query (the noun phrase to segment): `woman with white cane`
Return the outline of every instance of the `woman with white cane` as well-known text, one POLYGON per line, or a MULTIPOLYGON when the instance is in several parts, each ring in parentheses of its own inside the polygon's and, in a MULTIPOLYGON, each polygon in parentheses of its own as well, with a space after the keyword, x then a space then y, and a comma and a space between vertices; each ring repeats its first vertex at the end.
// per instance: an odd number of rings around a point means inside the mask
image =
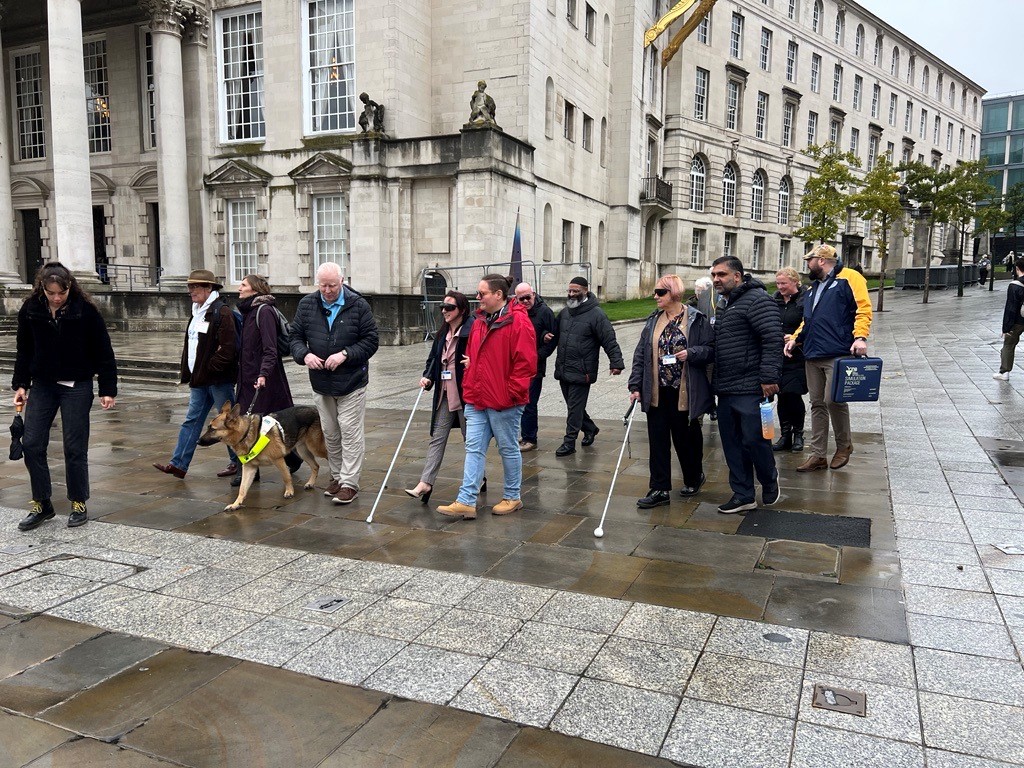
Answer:
POLYGON ((466 352, 466 347, 475 318, 470 315, 470 306, 467 297, 454 289, 447 293, 440 309, 444 323, 435 338, 420 383, 424 391, 434 389, 430 429, 431 438, 420 481, 414 488, 404 490, 409 496, 420 499, 423 504, 428 503, 438 471, 443 460, 450 432, 458 424, 465 440, 466 424, 463 414, 463 377, 465 368, 462 362, 466 352))

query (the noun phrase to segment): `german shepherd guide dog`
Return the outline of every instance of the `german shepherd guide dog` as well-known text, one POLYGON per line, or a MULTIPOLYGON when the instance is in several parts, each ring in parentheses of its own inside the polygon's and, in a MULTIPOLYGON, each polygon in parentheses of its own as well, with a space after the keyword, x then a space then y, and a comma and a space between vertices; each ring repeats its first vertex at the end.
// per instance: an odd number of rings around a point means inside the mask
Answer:
MULTIPOLYGON (((285 486, 284 497, 291 498, 294 494, 292 476, 283 458, 293 450, 310 466, 311 474, 303 487, 308 491, 315 486, 320 466, 315 457, 327 458, 327 451, 317 410, 310 406, 293 406, 268 415, 277 421, 281 428, 273 427, 266 433, 268 442, 258 454, 242 466, 242 478, 237 497, 232 503, 225 507, 225 511, 233 511, 242 506, 259 467, 273 464, 280 472, 285 486)), ((209 446, 219 442, 225 443, 239 456, 250 454, 261 435, 262 414, 242 415, 239 406, 225 403, 198 441, 200 445, 209 446)))

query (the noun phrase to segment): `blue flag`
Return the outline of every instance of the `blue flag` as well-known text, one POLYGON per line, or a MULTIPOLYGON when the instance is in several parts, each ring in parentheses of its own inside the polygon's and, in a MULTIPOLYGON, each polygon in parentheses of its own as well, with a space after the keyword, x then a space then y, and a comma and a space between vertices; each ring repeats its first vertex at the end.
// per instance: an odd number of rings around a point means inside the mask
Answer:
POLYGON ((513 287, 523 281, 522 267, 521 233, 519 219, 519 211, 517 208, 517 216, 513 243, 512 248, 510 265, 511 273, 515 280, 513 287))

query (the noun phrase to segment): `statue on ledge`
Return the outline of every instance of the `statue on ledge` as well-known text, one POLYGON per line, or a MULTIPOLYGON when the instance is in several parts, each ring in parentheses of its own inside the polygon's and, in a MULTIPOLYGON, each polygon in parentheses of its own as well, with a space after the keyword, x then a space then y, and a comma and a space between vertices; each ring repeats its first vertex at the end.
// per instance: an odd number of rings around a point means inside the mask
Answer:
POLYGON ((360 101, 364 103, 364 108, 358 119, 359 124, 364 134, 378 134, 383 135, 384 131, 384 106, 370 99, 367 93, 363 92, 359 96, 360 101))
POLYGON ((469 121, 464 128, 476 128, 489 127, 501 130, 496 121, 496 104, 492 97, 486 94, 487 81, 479 80, 477 89, 473 94, 470 101, 471 113, 469 121))

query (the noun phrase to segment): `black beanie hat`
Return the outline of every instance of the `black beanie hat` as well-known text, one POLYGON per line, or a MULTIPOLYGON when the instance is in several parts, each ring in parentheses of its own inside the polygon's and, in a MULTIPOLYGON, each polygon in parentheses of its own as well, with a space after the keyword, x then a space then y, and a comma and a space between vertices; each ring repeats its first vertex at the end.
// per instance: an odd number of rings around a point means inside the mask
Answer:
POLYGON ((577 276, 570 280, 570 285, 579 285, 585 289, 589 289, 589 284, 587 280, 581 276, 577 276))

